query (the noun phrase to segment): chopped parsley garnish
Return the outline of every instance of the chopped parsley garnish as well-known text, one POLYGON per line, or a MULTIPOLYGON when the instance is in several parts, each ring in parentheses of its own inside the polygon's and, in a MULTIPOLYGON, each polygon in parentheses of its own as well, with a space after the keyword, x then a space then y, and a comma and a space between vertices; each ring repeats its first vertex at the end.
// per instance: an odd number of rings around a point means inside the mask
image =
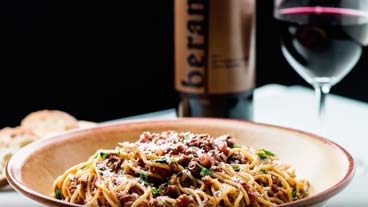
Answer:
POLYGON ((160 194, 159 190, 157 188, 153 187, 151 189, 151 193, 154 195, 160 194))
POLYGON ((261 150, 264 151, 267 156, 273 156, 274 158, 275 154, 267 150, 263 149, 261 150))
POLYGON ((84 166, 83 166, 78 169, 81 170, 82 170, 86 167, 84 166))
POLYGON ((166 188, 173 183, 170 182, 172 181, 169 181, 165 183, 161 186, 160 186, 159 190, 162 190, 166 188))
POLYGON ((257 155, 263 160, 267 159, 267 157, 264 153, 260 152, 258 152, 257 155))
POLYGON ((238 166, 232 166, 232 167, 234 171, 239 172, 241 168, 238 166))
POLYGON ((231 148, 241 148, 243 146, 237 145, 233 144, 235 145, 231 146, 231 148))
POLYGON ((261 171, 263 174, 267 174, 268 173, 266 169, 261 169, 261 171))
POLYGON ((151 193, 154 195, 158 195, 162 193, 160 192, 165 189, 170 185, 172 184, 171 181, 169 181, 163 184, 157 189, 156 187, 152 187, 151 189, 151 193))
POLYGON ((297 192, 296 191, 292 191, 292 197, 295 201, 297 194, 297 192))
POLYGON ((148 176, 146 172, 142 170, 140 173, 140 179, 145 182, 149 181, 148 180, 148 176))
POLYGON ((172 184, 171 181, 169 181, 165 183, 160 186, 158 190, 161 191, 165 189, 170 185, 172 184))
POLYGON ((200 173, 200 177, 201 176, 203 177, 207 175, 211 175, 215 172, 213 170, 209 169, 208 169, 205 167, 199 164, 197 164, 200 168, 201 169, 200 173))
POLYGON ((152 161, 155 161, 153 162, 162 163, 167 163, 167 158, 163 156, 158 159, 152 161))
POLYGON ((61 200, 62 198, 61 192, 59 188, 55 188, 55 197, 56 199, 61 200))
POLYGON ((100 152, 99 155, 101 158, 106 158, 108 154, 109 153, 104 152, 100 152))
POLYGON ((261 150, 257 150, 257 155, 263 160, 267 159, 269 157, 274 157, 275 155, 275 154, 269 151, 264 149, 259 149, 261 150))
POLYGON ((96 159, 100 157, 102 158, 106 158, 108 154, 109 153, 103 152, 98 152, 100 153, 96 153, 96 156, 95 154, 94 159, 96 159))
POLYGON ((140 175, 139 182, 143 184, 148 186, 152 186, 153 184, 148 182, 148 177, 147 172, 146 172, 142 170, 141 169, 140 175))

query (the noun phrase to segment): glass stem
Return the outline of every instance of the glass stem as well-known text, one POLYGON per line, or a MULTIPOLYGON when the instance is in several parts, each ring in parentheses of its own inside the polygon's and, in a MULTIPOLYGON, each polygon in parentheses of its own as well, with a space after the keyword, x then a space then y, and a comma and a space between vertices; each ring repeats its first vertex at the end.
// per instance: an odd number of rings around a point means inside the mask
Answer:
POLYGON ((320 120, 324 115, 325 113, 325 104, 326 98, 329 93, 331 88, 330 84, 322 83, 316 83, 318 84, 314 85, 314 89, 316 93, 317 97, 318 111, 318 116, 320 120))

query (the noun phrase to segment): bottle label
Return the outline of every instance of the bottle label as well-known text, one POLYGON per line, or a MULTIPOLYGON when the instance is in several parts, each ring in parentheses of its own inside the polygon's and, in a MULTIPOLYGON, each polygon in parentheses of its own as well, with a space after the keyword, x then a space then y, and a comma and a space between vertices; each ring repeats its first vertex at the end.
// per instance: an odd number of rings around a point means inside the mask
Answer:
POLYGON ((219 0, 175 0, 175 85, 177 90, 184 93, 195 94, 223 94, 244 92, 254 87, 254 39, 251 38, 253 29, 254 5, 254 0, 233 0, 229 1, 219 0))

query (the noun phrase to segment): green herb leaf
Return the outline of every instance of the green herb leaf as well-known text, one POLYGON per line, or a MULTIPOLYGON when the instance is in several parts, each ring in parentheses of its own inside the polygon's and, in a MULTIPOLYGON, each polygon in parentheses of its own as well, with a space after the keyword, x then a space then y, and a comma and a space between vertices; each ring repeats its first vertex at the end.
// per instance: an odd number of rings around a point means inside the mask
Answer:
POLYGON ((104 152, 100 152, 99 155, 100 157, 105 159, 107 157, 108 153, 104 152))
POLYGON ((140 172, 140 177, 139 182, 143 184, 148 186, 152 186, 153 184, 148 182, 148 176, 147 172, 146 172, 142 170, 140 172))
POLYGON ((262 152, 258 152, 257 155, 263 160, 267 159, 267 156, 262 152))
POLYGON ((162 163, 167 163, 167 158, 163 156, 158 159, 152 161, 155 161, 153 162, 162 163))
POLYGON ((177 160, 174 159, 170 160, 170 162, 175 164, 179 161, 177 160))
POLYGON ((167 182, 163 184, 164 189, 165 188, 172 184, 172 182, 171 181, 167 181, 167 182))
POLYGON ((275 154, 267 150, 263 149, 261 150, 265 152, 265 155, 269 156, 273 156, 274 158, 275 154))
POLYGON ((140 175, 140 179, 145 182, 149 181, 148 180, 148 176, 146 172, 142 170, 141 169, 140 175))
POLYGON ((61 192, 59 188, 56 187, 55 190, 55 198, 59 200, 63 199, 62 198, 61 192))
POLYGON ((151 189, 151 193, 154 195, 160 194, 160 192, 157 188, 153 187, 151 189))
POLYGON ((215 172, 213 170, 209 169, 208 169, 205 167, 199 164, 197 164, 200 168, 201 169, 200 176, 202 176, 202 177, 207 175, 211 175, 215 172))
POLYGON ((296 191, 292 191, 292 197, 295 201, 297 194, 297 192, 296 191))
POLYGON ((235 170, 233 171, 239 172, 241 168, 238 166, 233 166, 231 167, 235 170))
POLYGON ((235 144, 230 148, 240 148, 243 147, 239 145, 235 145, 235 144))
POLYGON ((274 157, 275 155, 275 154, 269 151, 264 149, 259 149, 261 150, 257 150, 257 155, 263 160, 267 159, 269 157, 274 157))
POLYGON ((263 174, 267 174, 268 173, 266 169, 261 169, 261 171, 263 174))
POLYGON ((170 185, 172 184, 171 181, 169 181, 165 183, 160 186, 158 190, 161 191, 165 189, 170 185))

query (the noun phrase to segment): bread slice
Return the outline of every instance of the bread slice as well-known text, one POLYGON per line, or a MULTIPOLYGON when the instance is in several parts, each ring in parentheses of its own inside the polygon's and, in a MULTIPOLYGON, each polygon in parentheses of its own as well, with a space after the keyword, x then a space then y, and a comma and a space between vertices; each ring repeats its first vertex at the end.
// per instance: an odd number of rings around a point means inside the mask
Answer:
POLYGON ((37 139, 59 134, 70 130, 79 129, 89 128, 93 127, 98 124, 93 122, 87 121, 79 121, 71 115, 65 112, 60 111, 56 110, 42 110, 31 113, 27 116, 21 121, 21 126, 13 128, 8 127, 0 130, 0 188, 7 186, 7 182, 4 173, 4 169, 7 162, 13 154, 24 146, 37 139))
POLYGON ((83 120, 79 120, 78 123, 78 128, 82 129, 91 128, 97 126, 97 123, 83 120))
POLYGON ((7 162, 13 154, 21 148, 39 138, 31 131, 20 127, 12 128, 7 127, 0 130, 0 177, 3 176, 3 170, 7 162))
POLYGON ((35 134, 41 138, 54 135, 59 134, 66 131, 78 128, 78 122, 76 118, 67 113, 61 111, 55 110, 43 110, 34 112, 25 117, 21 122, 21 127, 25 129, 33 131, 35 134))

